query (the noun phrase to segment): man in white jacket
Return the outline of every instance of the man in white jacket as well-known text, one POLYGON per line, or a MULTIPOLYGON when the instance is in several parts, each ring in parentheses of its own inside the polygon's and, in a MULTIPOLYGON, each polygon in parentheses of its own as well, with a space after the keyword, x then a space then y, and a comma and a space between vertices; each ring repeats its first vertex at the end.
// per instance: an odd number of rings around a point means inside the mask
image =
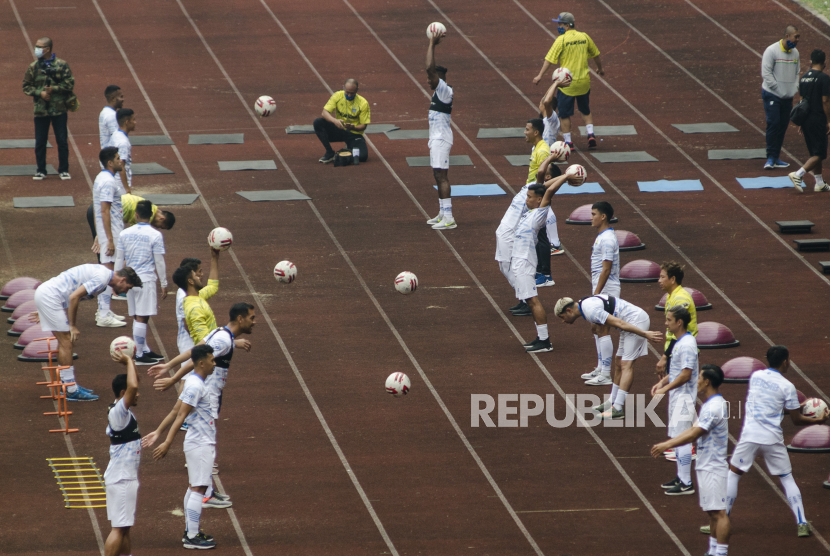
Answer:
POLYGON ((793 103, 793 98, 798 90, 799 74, 799 53, 796 47, 800 37, 797 27, 790 25, 785 28, 784 38, 767 47, 763 55, 761 73, 763 79, 762 88, 762 96, 766 118, 766 149, 767 159, 763 169, 786 168, 789 164, 779 159, 784 138, 789 122, 789 117, 793 103))

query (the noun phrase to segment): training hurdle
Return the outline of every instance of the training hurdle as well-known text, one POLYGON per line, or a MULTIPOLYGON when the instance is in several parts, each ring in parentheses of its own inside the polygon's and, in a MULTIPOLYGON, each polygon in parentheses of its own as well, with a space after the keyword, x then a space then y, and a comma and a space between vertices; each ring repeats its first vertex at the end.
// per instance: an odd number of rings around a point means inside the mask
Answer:
POLYGON ((54 476, 64 498, 65 508, 69 509, 90 508, 104 508, 106 504, 95 504, 95 502, 106 502, 106 494, 105 485, 99 469, 91 457, 71 457, 67 458, 47 458, 48 465, 52 469, 54 476))
POLYGON ((38 355, 47 354, 48 360, 48 365, 43 366, 42 368, 49 371, 50 381, 41 382, 37 382, 36 385, 46 385, 50 390, 50 395, 40 396, 41 399, 51 399, 57 401, 57 411, 48 412, 44 412, 43 415, 50 416, 55 415, 63 419, 63 428, 50 430, 49 433, 62 432, 66 434, 80 431, 77 428, 73 429, 69 427, 68 416, 72 414, 68 409, 68 403, 66 397, 66 387, 75 385, 75 383, 62 383, 60 376, 60 370, 69 368, 69 366, 53 365, 53 354, 58 354, 58 349, 51 349, 51 341, 56 340, 56 337, 46 337, 44 338, 39 338, 33 341, 46 341, 47 346, 46 350, 37 352, 38 355))

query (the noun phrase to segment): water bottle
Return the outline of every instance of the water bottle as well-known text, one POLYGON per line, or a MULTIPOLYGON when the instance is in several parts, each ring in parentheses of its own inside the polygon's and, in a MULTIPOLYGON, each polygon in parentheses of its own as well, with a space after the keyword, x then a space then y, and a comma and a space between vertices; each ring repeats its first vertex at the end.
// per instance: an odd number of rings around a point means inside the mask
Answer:
POLYGON ((360 152, 358 148, 354 148, 352 151, 353 159, 353 164, 355 165, 359 165, 359 156, 360 152))

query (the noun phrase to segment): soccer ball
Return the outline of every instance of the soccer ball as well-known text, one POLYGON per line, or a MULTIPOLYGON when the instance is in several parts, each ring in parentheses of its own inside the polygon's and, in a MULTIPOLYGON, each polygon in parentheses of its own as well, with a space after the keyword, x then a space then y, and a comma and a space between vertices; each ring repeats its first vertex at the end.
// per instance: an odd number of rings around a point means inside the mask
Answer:
POLYGON ((407 375, 401 372, 397 372, 390 375, 387 379, 385 385, 387 392, 395 397, 401 397, 407 394, 411 388, 411 382, 407 375))
POLYGON ((277 264, 274 269, 274 275, 277 281, 281 283, 289 284, 293 282, 297 275, 297 267, 291 261, 284 260, 277 264))
POLYGON ((210 246, 214 249, 221 251, 225 251, 230 248, 233 243, 233 237, 231 233, 227 228, 219 227, 212 230, 207 239, 210 246))
POLYGON ((571 150, 567 143, 563 141, 556 141, 551 145, 550 149, 551 155, 555 155, 555 162, 566 162, 568 161, 571 150))
POLYGON ((414 292, 417 288, 418 284, 418 280, 415 274, 408 271, 403 271, 395 278, 395 287, 398 292, 406 295, 414 292))
POLYGON ((439 37, 443 37, 446 33, 446 27, 442 23, 438 22, 433 22, 427 27, 426 33, 428 38, 439 37))
POLYGON ((572 74, 569 69, 564 67, 560 67, 553 71, 552 76, 552 81, 559 81, 563 88, 569 85, 572 80, 572 74))
POLYGON ((819 416, 823 415, 828 406, 822 399, 816 398, 807 399, 802 407, 802 412, 805 416, 812 417, 819 416))
POLYGON ((276 108, 276 103, 273 98, 269 96, 263 95, 257 99, 255 105, 255 109, 257 113, 260 117, 266 117, 270 115, 275 112, 276 108))
POLYGON ((576 187, 580 186, 584 183, 587 173, 583 166, 577 164, 573 164, 568 167, 565 173, 566 176, 568 176, 567 180, 570 185, 576 187))
POLYGON ((125 354, 132 358, 134 358, 136 354, 136 345, 132 338, 125 336, 120 336, 113 340, 110 346, 110 354, 112 358, 120 357, 121 354, 125 354))

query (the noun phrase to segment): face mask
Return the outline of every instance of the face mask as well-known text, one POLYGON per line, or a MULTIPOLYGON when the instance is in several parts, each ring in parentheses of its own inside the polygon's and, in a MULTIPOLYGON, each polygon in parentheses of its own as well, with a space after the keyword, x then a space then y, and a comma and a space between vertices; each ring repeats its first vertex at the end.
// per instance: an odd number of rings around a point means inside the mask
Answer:
POLYGON ((791 50, 797 46, 797 43, 795 43, 789 40, 787 40, 785 44, 785 46, 787 50, 791 50))
POLYGON ((565 33, 567 29, 564 27, 560 26, 556 28, 558 32, 560 35, 566 34, 565 33))
POLYGON ((44 52, 43 48, 37 47, 34 50, 35 57, 39 59, 42 58, 44 52))
POLYGON ((354 100, 356 95, 357 94, 353 94, 345 93, 345 98, 350 101, 354 100))

